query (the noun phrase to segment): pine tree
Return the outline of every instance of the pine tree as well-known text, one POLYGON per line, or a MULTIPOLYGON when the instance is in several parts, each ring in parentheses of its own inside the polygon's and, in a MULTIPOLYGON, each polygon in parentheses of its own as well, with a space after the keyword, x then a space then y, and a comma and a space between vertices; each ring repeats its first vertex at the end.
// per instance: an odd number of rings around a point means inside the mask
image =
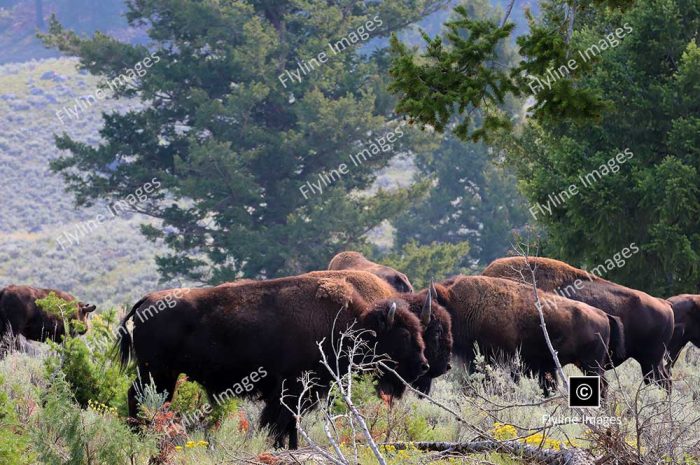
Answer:
MULTIPOLYGON (((469 253, 459 257, 457 264, 463 268, 484 265, 508 252, 513 236, 512 232, 521 228, 527 220, 524 202, 516 187, 516 180, 489 146, 483 142, 463 142, 449 132, 441 136, 441 143, 439 147, 423 156, 415 157, 420 177, 435 178, 427 197, 413 206, 410 211, 396 219, 397 237, 399 245, 410 244, 412 240, 425 245, 435 242, 456 244, 467 241, 470 245, 469 253)), ((460 3, 470 18, 495 20, 503 14, 490 6, 486 0, 466 0, 460 3)), ((517 58, 512 42, 503 41, 495 48, 495 55, 502 66, 516 66, 517 58)), ((512 119, 516 119, 523 102, 507 97, 500 107, 512 119)), ((459 269, 450 269, 447 273, 456 274, 459 269)))
POLYGON ((373 37, 386 37, 440 6, 440 0, 334 3, 290 0, 258 1, 133 0, 126 15, 131 25, 147 27, 152 48, 123 44, 102 34, 84 40, 53 22, 44 42, 80 57, 81 67, 106 78, 109 83, 148 58, 151 66, 127 86, 112 86, 118 97, 136 97, 145 103, 142 109, 104 116, 103 142, 95 148, 63 134, 56 144, 68 153, 52 163, 52 168, 63 175, 80 206, 99 200, 116 201, 156 178, 161 187, 135 208, 162 221, 143 228, 147 238, 164 241, 172 252, 158 258, 158 266, 165 280, 178 275, 214 283, 239 277, 271 277, 325 266, 330 256, 340 249, 362 245, 367 231, 404 210, 416 193, 410 189, 359 195, 395 154, 412 150, 412 137, 393 114, 393 99, 386 93, 386 52, 362 47, 373 37), (344 163, 348 169, 326 185, 319 179, 344 163), (355 165, 350 157, 364 150, 364 159, 355 165), (322 182, 317 191, 311 191, 310 184, 322 182), (300 79, 292 79, 292 72, 300 73, 300 79))
POLYGON ((697 218, 700 206, 700 52, 696 43, 700 26, 700 4, 693 0, 654 0, 637 3, 625 13, 601 10, 582 21, 573 37, 574 48, 585 50, 626 25, 631 32, 597 56, 586 73, 580 76, 580 86, 600 94, 609 104, 598 123, 584 123, 551 120, 532 125, 511 157, 518 167, 518 175, 539 221, 547 230, 546 254, 591 268, 612 261, 605 277, 661 296, 700 291, 700 231, 697 218), (538 204, 546 204, 550 196, 561 192, 575 184, 580 192, 545 215, 536 208, 538 204), (640 251, 630 258, 620 257, 619 252, 633 243, 640 251), (621 163, 614 158, 620 153, 626 153, 621 163))

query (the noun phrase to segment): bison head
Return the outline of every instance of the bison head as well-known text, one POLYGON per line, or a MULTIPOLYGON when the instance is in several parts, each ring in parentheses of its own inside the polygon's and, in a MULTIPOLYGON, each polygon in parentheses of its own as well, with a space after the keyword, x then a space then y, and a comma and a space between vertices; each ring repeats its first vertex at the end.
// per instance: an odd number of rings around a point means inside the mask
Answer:
POLYGON ((379 265, 379 270, 375 273, 381 277, 395 289, 401 293, 410 293, 414 292, 414 289, 408 278, 405 274, 386 266, 379 265))
POLYGON ((403 296, 409 302, 412 312, 420 316, 421 323, 423 327, 423 337, 425 345, 425 354, 430 366, 430 370, 412 383, 413 387, 425 394, 429 394, 433 379, 446 373, 451 368, 450 361, 453 342, 451 327, 451 318, 449 314, 437 301, 437 294, 434 286, 431 282, 430 288, 422 291, 413 298, 403 296))
POLYGON ((76 315, 75 315, 74 319, 81 323, 79 324, 71 324, 71 331, 72 335, 81 334, 85 334, 87 331, 87 323, 89 314, 96 310, 96 305, 87 304, 83 302, 78 302, 78 310, 76 315))
POLYGON ((671 365, 675 362, 684 346, 689 342, 700 347, 700 295, 685 294, 676 296, 669 299, 673 309, 675 325, 674 326, 673 336, 669 345, 669 351, 671 359, 671 365))
MULTIPOLYGON (((373 341, 377 356, 385 355, 391 359, 387 364, 402 378, 408 382, 413 382, 430 370, 430 366, 424 354, 425 346, 422 335, 422 327, 419 319, 410 311, 409 304, 401 299, 385 299, 374 304, 372 308, 364 314, 362 319, 363 327, 376 333, 373 341)), ((379 378, 379 390, 381 394, 391 397, 399 397, 405 392, 405 384, 391 372, 385 372, 379 378)))

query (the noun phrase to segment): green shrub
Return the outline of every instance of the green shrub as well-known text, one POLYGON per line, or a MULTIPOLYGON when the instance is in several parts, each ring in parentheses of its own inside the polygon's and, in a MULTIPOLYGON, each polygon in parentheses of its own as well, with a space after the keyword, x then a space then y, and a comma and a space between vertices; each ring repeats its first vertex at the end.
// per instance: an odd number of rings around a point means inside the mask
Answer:
POLYGON ((61 344, 52 344, 58 356, 47 358, 46 362, 49 373, 54 373, 58 368, 62 371, 79 405, 86 409, 90 401, 116 408, 123 415, 127 414, 126 394, 130 386, 130 379, 129 374, 123 372, 112 351, 114 346, 113 331, 117 324, 116 312, 111 310, 94 316, 91 322, 91 330, 83 337, 73 337, 67 334, 61 344))
POLYGON ((171 411, 175 412, 181 415, 190 415, 203 406, 207 402, 205 390, 197 383, 193 382, 187 380, 186 376, 182 375, 178 381, 171 405, 170 406, 171 411))
POLYGON ((37 299, 35 302, 38 307, 51 315, 56 316, 65 320, 68 319, 75 318, 78 313, 78 301, 67 301, 57 296, 55 292, 50 292, 48 296, 42 299, 37 299))
POLYGON ((124 422, 109 409, 90 408, 84 411, 74 402, 71 386, 62 371, 57 371, 51 374, 51 383, 43 397, 43 407, 37 415, 37 424, 32 433, 33 444, 39 458, 38 462, 49 465, 72 465, 146 463, 148 458, 156 453, 155 440, 152 436, 134 434, 124 422))
POLYGON ((170 410, 189 419, 197 418, 195 424, 188 420, 189 429, 203 428, 218 423, 224 419, 238 412, 240 405, 240 399, 233 397, 227 397, 223 403, 215 402, 209 399, 206 392, 202 386, 195 382, 188 381, 186 376, 182 375, 178 381, 171 405, 170 410), (202 415, 204 404, 209 404, 211 407, 211 412, 207 415, 202 415))
MULTIPOLYGON (((352 402, 357 406, 366 406, 381 403, 377 396, 377 383, 372 374, 354 374, 352 386, 352 402)), ((335 414, 343 414, 348 412, 348 409, 336 388, 331 390, 330 395, 334 401, 330 411, 335 414)))
MULTIPOLYGON (((21 425, 18 420, 14 404, 4 390, 0 390, 0 463, 4 465, 29 465, 35 463, 35 459, 34 455, 29 448, 29 438, 26 434, 25 429, 26 425, 21 425)), ((4 387, 4 380, 0 377, 0 387, 4 387)))

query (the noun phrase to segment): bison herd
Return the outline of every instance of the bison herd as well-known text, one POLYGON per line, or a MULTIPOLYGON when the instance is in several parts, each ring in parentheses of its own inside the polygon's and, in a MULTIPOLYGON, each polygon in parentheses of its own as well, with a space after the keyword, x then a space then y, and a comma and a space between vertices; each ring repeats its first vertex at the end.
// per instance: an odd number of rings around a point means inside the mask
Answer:
MULTIPOLYGON (((453 356, 471 370, 477 350, 488 357, 519 355, 527 370, 538 377, 546 395, 556 379, 555 365, 542 328, 542 316, 550 339, 562 365, 573 363, 587 374, 601 374, 631 357, 639 363, 645 380, 670 389, 670 369, 687 342, 700 346, 700 296, 688 294, 662 299, 610 282, 562 262, 545 258, 512 257, 493 261, 480 276, 456 276, 416 292, 406 274, 372 262, 356 252, 343 252, 332 258, 328 270, 269 280, 241 280, 207 288, 179 289, 154 292, 139 300, 122 320, 117 333, 122 362, 135 361, 139 374, 148 374, 158 389, 171 397, 180 373, 201 384, 212 397, 253 373, 265 372, 245 394, 264 400, 260 423, 271 431, 278 446, 298 447, 295 417, 279 402, 282 392, 291 399, 302 394, 301 374, 311 370, 317 376, 313 394, 327 394, 331 374, 321 366, 321 354, 341 371, 360 361, 336 356, 341 335, 351 327, 366 346, 389 361, 386 369, 376 372, 379 393, 388 398, 400 397, 406 389, 404 380, 421 393, 429 394, 432 380, 448 372, 453 356), (134 324, 131 332, 126 328, 129 320, 134 324)), ((47 296, 52 290, 10 285, 0 292, 0 336, 10 331, 31 340, 60 339, 66 330, 60 318, 42 311, 34 301, 47 296)), ((95 307, 80 302, 74 318, 84 321, 95 307)), ((128 398, 130 415, 137 416, 137 388, 131 387, 128 398)), ((63 300, 75 300, 71 295, 55 291, 63 300)))

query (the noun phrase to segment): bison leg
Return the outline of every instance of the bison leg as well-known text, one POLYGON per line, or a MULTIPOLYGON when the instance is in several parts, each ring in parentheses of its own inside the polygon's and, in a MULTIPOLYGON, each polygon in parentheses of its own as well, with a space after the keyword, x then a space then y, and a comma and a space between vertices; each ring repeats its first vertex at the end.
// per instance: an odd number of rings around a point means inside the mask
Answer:
POLYGON ((556 371, 554 367, 541 368, 538 373, 539 383, 543 391, 544 397, 548 397, 552 391, 556 391, 558 385, 556 376, 556 371))
MULTIPOLYGON (((296 425, 293 417, 289 411, 279 403, 279 395, 275 398, 270 398, 265 400, 265 404, 260 416, 260 424, 261 428, 268 428, 274 439, 274 444, 276 448, 285 448, 285 437, 288 436, 289 440, 289 449, 298 449, 298 439, 296 425)), ((290 400, 291 405, 296 403, 290 400)))
POLYGON ((128 414, 130 418, 136 419, 138 412, 138 403, 136 397, 136 390, 133 384, 132 384, 128 391, 128 414))
POLYGON ((610 357, 608 350, 608 345, 603 343, 602 339, 596 341, 596 343, 589 347, 584 351, 587 356, 582 359, 576 364, 581 370, 584 375, 589 376, 598 376, 600 379, 601 397, 605 399, 608 386, 608 382, 605 376, 605 368, 611 366, 610 357))
POLYGON ((664 365, 663 357, 659 358, 655 357, 653 358, 649 358, 638 360, 641 366, 644 378, 644 381, 647 385, 653 382, 663 387, 667 392, 671 392, 671 377, 669 372, 664 365))

